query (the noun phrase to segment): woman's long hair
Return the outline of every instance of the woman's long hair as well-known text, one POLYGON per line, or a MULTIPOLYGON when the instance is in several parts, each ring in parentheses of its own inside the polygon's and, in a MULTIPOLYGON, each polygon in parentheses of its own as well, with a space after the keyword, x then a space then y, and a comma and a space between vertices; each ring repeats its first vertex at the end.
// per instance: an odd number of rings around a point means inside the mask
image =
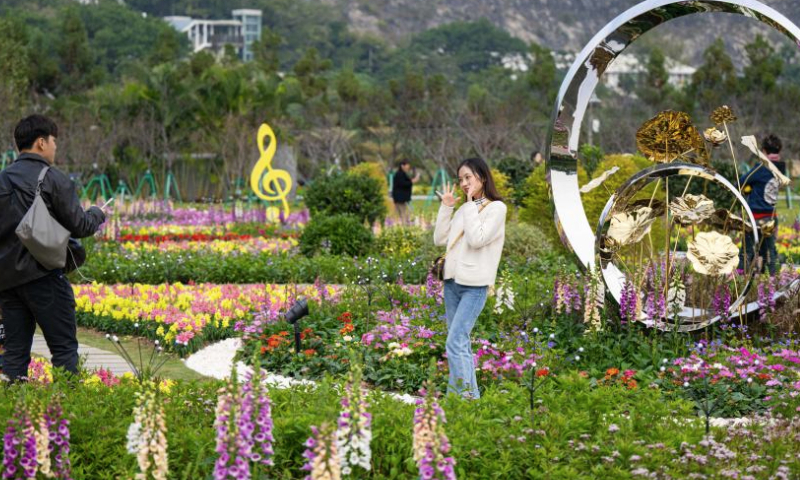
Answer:
POLYGON ((502 201, 503 199, 499 194, 496 187, 489 167, 483 159, 475 157, 463 160, 459 165, 456 171, 457 176, 461 168, 466 166, 483 181, 483 191, 486 198, 492 201, 502 201))

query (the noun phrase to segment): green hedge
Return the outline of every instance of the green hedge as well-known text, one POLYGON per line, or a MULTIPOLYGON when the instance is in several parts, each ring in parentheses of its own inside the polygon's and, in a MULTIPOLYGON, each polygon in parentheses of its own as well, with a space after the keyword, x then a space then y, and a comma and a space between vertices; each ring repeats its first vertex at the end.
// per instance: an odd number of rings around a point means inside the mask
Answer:
MULTIPOLYGON (((230 283, 312 283, 318 278, 327 283, 346 283, 360 274, 365 259, 356 260, 351 257, 328 255, 321 255, 311 258, 297 254, 264 252, 254 255, 228 255, 210 252, 195 253, 159 252, 145 252, 134 255, 121 253, 115 243, 108 243, 89 254, 87 264, 80 270, 84 278, 104 283, 136 283, 155 284, 167 282, 230 283)), ((378 258, 374 270, 395 280, 401 273, 406 282, 417 283, 424 282, 430 260, 407 256, 378 258)), ((84 281, 79 275, 73 273, 72 280, 78 282, 84 281)))

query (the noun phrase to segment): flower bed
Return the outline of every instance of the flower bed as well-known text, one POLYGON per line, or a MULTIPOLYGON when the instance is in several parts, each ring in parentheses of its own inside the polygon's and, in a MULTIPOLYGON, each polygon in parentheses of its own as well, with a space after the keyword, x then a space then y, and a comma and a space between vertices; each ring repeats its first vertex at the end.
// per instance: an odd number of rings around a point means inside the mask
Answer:
POLYGON ((297 241, 293 239, 271 239, 255 238, 248 236, 239 236, 231 240, 226 238, 205 240, 162 240, 154 242, 129 241, 121 242, 120 247, 124 253, 137 255, 143 252, 172 252, 213 253, 225 255, 232 254, 257 254, 263 252, 279 253, 288 251, 297 246, 297 241))
POLYGON ((800 264, 800 223, 796 222, 789 226, 783 224, 779 224, 776 245, 778 254, 784 257, 786 262, 794 264, 800 264))
POLYGON ((78 324, 103 331, 121 334, 135 334, 161 341, 169 349, 185 354, 195 351, 205 343, 233 336, 237 326, 243 329, 245 321, 257 327, 263 322, 271 322, 300 295, 318 302, 323 296, 328 299, 336 298, 337 290, 333 287, 319 287, 309 286, 293 289, 283 286, 259 284, 243 285, 217 285, 211 284, 185 285, 178 283, 155 285, 105 285, 97 284, 72 286, 75 292, 78 324), (254 321, 254 313, 264 313, 254 321))
MULTIPOLYGON (((270 478, 301 478, 325 467, 336 468, 348 464, 330 453, 357 445, 359 457, 351 478, 415 478, 432 474, 440 478, 492 478, 500 474, 507 479, 592 477, 608 479, 639 478, 796 478, 800 473, 798 419, 771 417, 747 426, 712 430, 709 437, 687 401, 665 401, 656 389, 593 385, 591 381, 573 373, 545 383, 536 393, 535 409, 530 409, 529 392, 514 382, 489 387, 479 402, 468 402, 452 397, 420 399, 419 405, 406 405, 376 391, 353 403, 352 388, 300 387, 253 392, 251 404, 230 395, 220 402, 220 387, 227 394, 232 390, 225 382, 179 382, 153 392, 152 400, 143 399, 142 388, 137 381, 90 375, 71 386, 60 379, 49 385, 18 385, 0 389, 0 420, 9 441, 20 440, 18 454, 39 458, 35 453, 37 434, 43 430, 36 405, 45 405, 63 419, 53 440, 68 455, 72 478, 133 478, 140 468, 141 460, 155 454, 156 466, 170 478, 210 478, 249 452, 236 439, 251 431, 254 443, 249 457, 253 465, 261 461, 258 472, 270 478), (317 426, 331 434, 307 440, 317 426), (23 419, 29 421, 33 429, 14 429, 23 419), (255 422, 232 415, 258 415, 255 422), (440 460, 441 465, 431 463, 425 452, 440 460), (230 405, 253 406, 238 411, 230 405), (142 442, 150 434, 158 442, 142 442), (251 455, 257 451, 269 457, 251 455)), ((250 394, 246 385, 236 391, 243 397, 250 394)), ((11 455, 4 457, 10 466, 18 459, 11 455)), ((43 467, 35 461, 26 465, 32 469, 43 467)))

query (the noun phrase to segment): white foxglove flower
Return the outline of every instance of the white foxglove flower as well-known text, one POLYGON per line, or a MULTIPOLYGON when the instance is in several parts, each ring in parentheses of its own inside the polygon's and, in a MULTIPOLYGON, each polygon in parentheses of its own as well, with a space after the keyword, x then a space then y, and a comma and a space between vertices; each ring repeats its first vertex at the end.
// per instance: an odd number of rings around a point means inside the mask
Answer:
POLYGON ((141 439, 141 423, 137 422, 134 422, 130 424, 126 437, 127 439, 126 448, 127 452, 134 455, 138 453, 140 447, 141 439))

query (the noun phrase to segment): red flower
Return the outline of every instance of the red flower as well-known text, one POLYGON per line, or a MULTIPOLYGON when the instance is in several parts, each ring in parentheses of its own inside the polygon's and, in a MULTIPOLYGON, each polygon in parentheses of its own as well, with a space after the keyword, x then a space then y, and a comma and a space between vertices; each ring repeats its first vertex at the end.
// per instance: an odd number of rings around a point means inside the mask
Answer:
POLYGON ((352 323, 348 323, 341 329, 340 330, 340 334, 344 335, 353 331, 354 331, 354 327, 352 323))
POLYGON ((549 369, 545 368, 544 369, 540 369, 536 371, 536 377, 545 377, 549 375, 550 373, 549 369))
POLYGON ((260 350, 260 351, 262 355, 266 354, 267 350, 267 347, 262 346, 260 350))
POLYGON ((314 349, 308 349, 303 351, 304 354, 309 357, 313 356, 316 352, 314 349))

